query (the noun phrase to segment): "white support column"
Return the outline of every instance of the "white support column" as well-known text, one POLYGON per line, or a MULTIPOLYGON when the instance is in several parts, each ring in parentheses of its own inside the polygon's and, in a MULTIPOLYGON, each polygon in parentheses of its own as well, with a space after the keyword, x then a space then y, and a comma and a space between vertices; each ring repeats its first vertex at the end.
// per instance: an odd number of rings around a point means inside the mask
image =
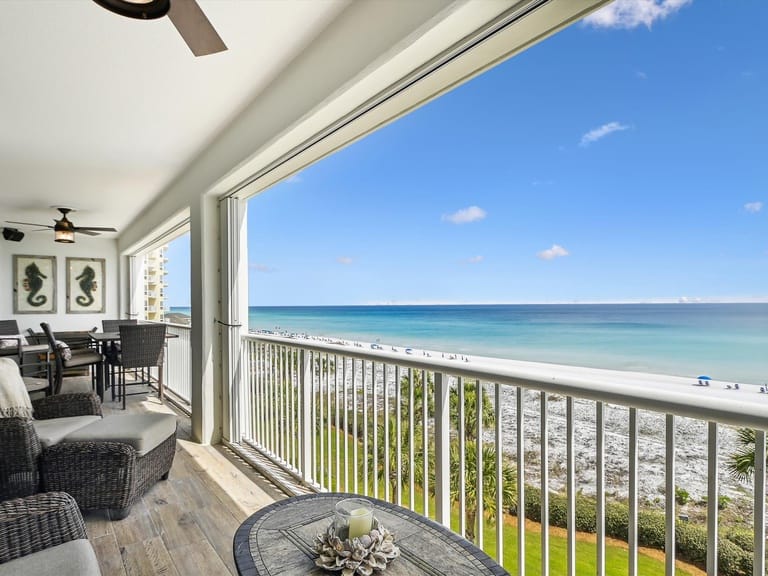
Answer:
POLYGON ((219 232, 218 203, 215 197, 203 196, 190 205, 191 221, 191 255, 191 309, 192 319, 191 334, 192 356, 191 421, 193 440, 204 444, 217 443, 221 436, 220 404, 221 400, 220 342, 215 321, 219 310, 219 232))
POLYGON ((434 376, 435 428, 434 436, 435 452, 435 506, 436 522, 450 528, 451 515, 450 476, 450 441, 449 394, 447 378, 441 373, 435 372, 434 376))
POLYGON ((133 255, 129 255, 127 259, 128 291, 125 309, 121 311, 120 318, 137 319, 143 317, 144 303, 144 261, 143 257, 133 255))
POLYGON ((225 439, 232 442, 239 442, 244 434, 251 438, 248 403, 245 384, 248 372, 242 368, 241 336, 248 331, 248 306, 247 225, 247 203, 235 197, 229 197, 220 202, 219 209, 221 239, 220 280, 221 299, 220 314, 220 323, 222 362, 222 433, 225 439))

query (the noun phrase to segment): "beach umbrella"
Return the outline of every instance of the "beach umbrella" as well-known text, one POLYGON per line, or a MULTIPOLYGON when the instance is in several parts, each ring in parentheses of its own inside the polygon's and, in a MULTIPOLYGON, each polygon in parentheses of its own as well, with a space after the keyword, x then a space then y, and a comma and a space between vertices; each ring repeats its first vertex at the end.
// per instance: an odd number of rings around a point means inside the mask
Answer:
POLYGON ((711 377, 706 375, 701 375, 697 377, 699 385, 708 386, 711 379, 711 377))

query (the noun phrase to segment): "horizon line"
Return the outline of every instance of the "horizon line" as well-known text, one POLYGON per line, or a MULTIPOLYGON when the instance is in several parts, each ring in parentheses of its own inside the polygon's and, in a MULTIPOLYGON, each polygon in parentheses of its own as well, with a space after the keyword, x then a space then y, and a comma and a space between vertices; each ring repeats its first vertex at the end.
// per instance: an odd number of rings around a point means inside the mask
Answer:
MULTIPOLYGON (((587 305, 648 304, 757 304, 768 303, 768 296, 763 297, 709 298, 702 297, 692 298, 657 298, 635 299, 597 300, 580 299, 576 300, 541 301, 515 301, 509 302, 495 301, 386 301, 361 303, 309 304, 249 304, 248 307, 305 307, 380 306, 493 306, 506 305, 510 306, 519 305, 587 305)), ((170 309, 175 308, 191 308, 191 305, 169 305, 170 309)))

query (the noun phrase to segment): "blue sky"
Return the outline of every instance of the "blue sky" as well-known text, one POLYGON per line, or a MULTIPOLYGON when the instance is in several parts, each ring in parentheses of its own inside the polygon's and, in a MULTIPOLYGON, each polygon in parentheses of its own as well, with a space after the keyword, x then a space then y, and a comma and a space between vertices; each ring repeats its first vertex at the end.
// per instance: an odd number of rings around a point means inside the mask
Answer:
MULTIPOLYGON (((617 2, 585 23, 579 23, 254 198, 249 201, 250 305, 306 305, 402 303, 486 303, 768 298, 768 166, 766 155, 768 84, 768 39, 761 27, 768 18, 768 4, 762 0, 637 0, 617 2)), ((185 305, 189 295, 171 270, 169 292, 172 305, 185 305)))

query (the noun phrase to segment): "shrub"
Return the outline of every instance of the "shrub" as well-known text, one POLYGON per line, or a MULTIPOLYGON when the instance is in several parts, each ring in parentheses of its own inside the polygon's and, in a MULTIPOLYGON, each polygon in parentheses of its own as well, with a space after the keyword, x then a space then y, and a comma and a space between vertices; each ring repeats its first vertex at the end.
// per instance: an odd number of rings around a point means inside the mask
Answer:
POLYGON ((679 505, 683 505, 687 504, 690 498, 690 495, 688 491, 682 488, 675 486, 675 500, 679 505))
POLYGON ((752 553, 754 549, 754 534, 751 530, 745 529, 733 528, 724 533, 724 537, 746 551, 752 553))
POLYGON ((752 574, 752 555, 733 542, 725 538, 720 538, 718 542, 718 573, 727 576, 748 576, 752 574))
POLYGON ((626 541, 628 537, 629 510, 627 505, 619 502, 606 502, 605 524, 606 534, 609 536, 626 541))
POLYGON ((720 495, 718 498, 718 509, 722 511, 726 509, 731 500, 731 498, 725 495, 720 495))
POLYGON ((665 538, 666 532, 665 515, 661 512, 649 510, 638 511, 638 542, 640 545, 665 550, 665 538))
MULTIPOLYGON (((752 531, 745 529, 732 529, 719 536, 718 573, 722 576, 749 576, 752 572, 752 564, 753 536, 752 531)), ((680 559, 702 567, 706 566, 707 546, 707 532, 705 526, 686 522, 677 522, 676 527, 676 544, 677 554, 680 559)), ((656 510, 639 510, 638 515, 638 545, 665 550, 666 521, 664 512, 656 510)), ((626 541, 628 537, 629 509, 627 504, 609 500, 606 504, 605 519, 605 531, 608 536, 626 541)), ((596 532, 596 504, 595 499, 578 494, 576 498, 576 530, 583 532, 596 532)), ((550 526, 567 527, 567 498, 564 494, 549 493, 550 526)), ((541 522, 541 492, 539 488, 526 486, 526 517, 537 522, 541 522)))
POLYGON ((705 566, 707 549, 707 535, 706 528, 697 524, 687 523, 676 523, 676 537, 677 551, 680 558, 701 566, 705 566))

